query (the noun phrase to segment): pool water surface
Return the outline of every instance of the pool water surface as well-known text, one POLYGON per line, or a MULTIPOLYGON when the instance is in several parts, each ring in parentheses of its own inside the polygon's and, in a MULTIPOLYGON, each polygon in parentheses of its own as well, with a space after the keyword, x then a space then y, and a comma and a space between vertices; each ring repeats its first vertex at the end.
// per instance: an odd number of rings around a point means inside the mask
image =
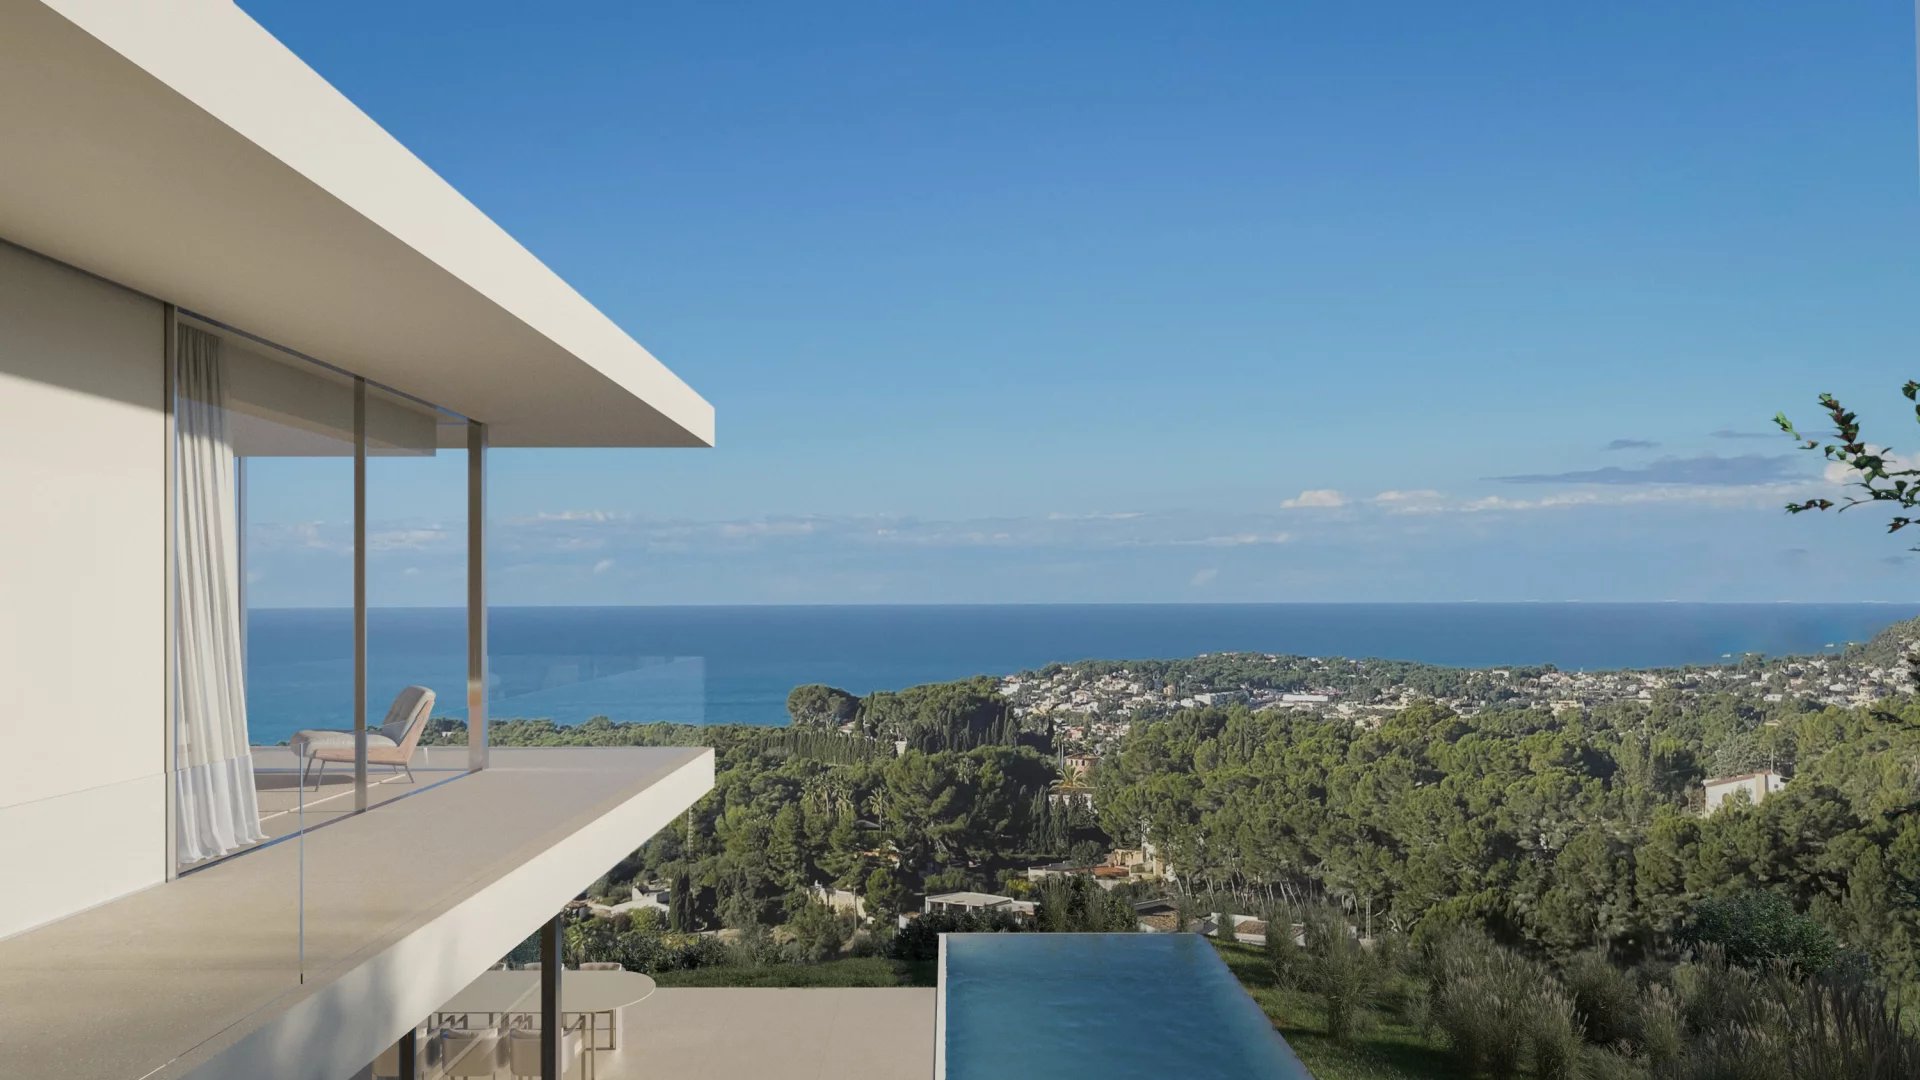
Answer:
POLYGON ((942 937, 936 1080, 1001 1080, 1021 1076, 1050 1077, 1097 1076, 1104 1080, 1254 1080, 1312 1080, 1206 939, 1192 934, 1104 934, 984 933, 942 937))

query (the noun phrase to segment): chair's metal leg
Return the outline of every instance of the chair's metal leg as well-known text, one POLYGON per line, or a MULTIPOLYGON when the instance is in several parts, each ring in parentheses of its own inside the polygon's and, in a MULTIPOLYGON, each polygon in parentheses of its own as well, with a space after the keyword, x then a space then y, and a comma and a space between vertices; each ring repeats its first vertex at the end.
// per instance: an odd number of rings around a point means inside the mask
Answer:
POLYGON ((300 783, 303 789, 309 778, 308 774, 311 772, 314 758, 310 757, 306 757, 304 764, 300 783))
POLYGON ((324 773, 327 763, 326 759, 322 759, 320 763, 320 768, 315 777, 315 784, 314 789, 317 793, 324 778, 324 773))
POLYGON ((410 764, 404 764, 398 767, 404 770, 409 783, 411 784, 415 782, 415 778, 411 772, 410 764))

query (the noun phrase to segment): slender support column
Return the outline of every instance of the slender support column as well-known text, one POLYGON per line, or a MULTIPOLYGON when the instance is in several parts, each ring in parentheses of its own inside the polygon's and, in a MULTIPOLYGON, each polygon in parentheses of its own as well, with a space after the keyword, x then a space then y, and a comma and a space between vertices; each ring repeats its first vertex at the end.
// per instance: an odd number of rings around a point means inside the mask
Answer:
POLYGON ((249 618, 248 578, 249 572, 248 511, 248 460, 246 456, 235 454, 236 524, 236 548, 238 569, 236 580, 239 629, 240 661, 244 671, 248 654, 249 618))
POLYGON ((543 1080, 563 1080, 562 1063, 563 1032, 561 1027, 562 938, 564 913, 553 916, 541 930, 541 1003, 540 1074, 543 1080))
POLYGON ((368 808, 367 721, 368 676, 367 672, 366 491, 366 380, 356 376, 354 386, 353 596, 354 610, 354 811, 359 812, 368 808))
POLYGON ((178 875, 177 773, 176 746, 178 718, 175 699, 175 651, 177 647, 177 594, 176 551, 177 450, 175 424, 175 389, 177 354, 177 308, 170 303, 163 306, 163 451, 163 534, 161 546, 163 593, 163 700, 161 704, 165 802, 164 825, 165 876, 169 881, 178 875))
POLYGON ((417 1027, 408 1030, 401 1038, 398 1045, 399 1069, 399 1080, 418 1080, 418 1052, 417 1027))
POLYGON ((485 583, 487 506, 486 501, 486 474, 488 439, 486 424, 470 421, 468 428, 468 493, 467 516, 468 543, 467 560, 468 673, 467 694, 469 771, 485 769, 489 763, 488 726, 488 615, 485 583))

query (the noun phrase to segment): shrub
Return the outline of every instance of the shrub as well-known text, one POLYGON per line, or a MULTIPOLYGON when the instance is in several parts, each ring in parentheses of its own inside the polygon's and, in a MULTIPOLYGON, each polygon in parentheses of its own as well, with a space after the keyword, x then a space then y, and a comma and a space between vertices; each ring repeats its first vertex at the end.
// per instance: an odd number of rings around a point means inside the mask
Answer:
POLYGON ((821 904, 809 902, 801 906, 788 923, 786 929, 791 933, 794 943, 807 962, 820 962, 836 956, 844 945, 852 929, 850 916, 842 916, 821 904))
POLYGON ((1696 945, 1718 947, 1728 962, 1754 970, 1784 962, 1804 974, 1820 974, 1832 968, 1838 950, 1832 933, 1814 919, 1795 911, 1786 899, 1772 892, 1750 891, 1727 897, 1708 898, 1698 904, 1685 934, 1696 945))
POLYGON ((964 868, 948 867, 925 876, 923 884, 924 893, 933 894, 968 890, 975 886, 972 878, 964 868))
POLYGON ((1471 932, 1462 932, 1438 941, 1430 948, 1429 967, 1433 990, 1435 1019, 1466 1072, 1483 1071, 1495 1080, 1507 1080, 1518 1075, 1535 1029, 1553 1030, 1537 1012, 1536 999, 1555 985, 1540 966, 1471 932))
POLYGON ((1277 915, 1268 920, 1265 935, 1266 954, 1277 986, 1286 989, 1298 988, 1303 978, 1304 955, 1294 935, 1291 915, 1277 915))
POLYGON ((1647 1062, 1657 1069, 1663 1069, 1683 1059, 1686 1051, 1686 1028, 1681 1002, 1669 988, 1658 983, 1647 984, 1639 1001, 1635 1023, 1638 1033, 1638 1050, 1647 1062))
POLYGON ((1760 990, 1759 978, 1752 971, 1729 965, 1717 949, 1707 949, 1699 959, 1676 965, 1671 975, 1673 989, 1678 999, 1686 1027, 1691 1031, 1712 1031, 1726 1026, 1752 1023, 1759 1008, 1760 990))
POLYGON ((1039 886, 1035 925, 1038 930, 1053 932, 1137 932, 1139 921, 1135 909, 1126 899, 1102 888, 1089 876, 1070 875, 1044 882, 1039 886))
MULTIPOLYGON (((1856 976, 1806 977, 1782 961, 1759 973, 1734 965, 1712 951, 1704 958, 1676 967, 1672 975, 1679 1007, 1671 1011, 1684 1020, 1684 1041, 1676 1053, 1669 1048, 1671 1040, 1650 1021, 1645 1053, 1662 1073, 1690 1080, 1841 1080, 1890 1080, 1920 1076, 1920 1038, 1906 1028, 1884 992, 1856 976)), ((1659 1010, 1650 1005, 1642 1014, 1653 1017, 1659 1010)))
POLYGON ((1588 1047, 1581 1061, 1581 1075, 1584 1080, 1647 1080, 1648 1072, 1628 1055, 1617 1050, 1588 1047))
POLYGON ((853 932, 846 948, 846 955, 850 958, 876 958, 888 956, 891 934, 862 929, 853 932))
POLYGON ((1306 923, 1306 988, 1319 995, 1323 1002, 1328 1036, 1339 1042, 1348 1041, 1367 1017, 1378 990, 1379 972, 1373 958, 1352 932, 1343 916, 1335 909, 1323 909, 1310 915, 1306 923))
POLYGON ((1572 997, 1549 979, 1545 979, 1525 1009, 1533 1080, 1576 1080, 1584 1046, 1582 1026, 1575 1020, 1575 1007, 1572 997))
POLYGON ((888 955, 893 959, 911 962, 937 959, 939 934, 954 932, 1012 932, 1021 929, 1010 915, 997 912, 976 912, 962 915, 939 913, 927 914, 913 920, 890 937, 888 955))
POLYGON ((1641 1040, 1639 1002, 1642 995, 1631 976, 1616 967, 1599 953, 1589 951, 1572 956, 1563 967, 1562 977, 1571 996, 1573 1008, 1588 1042, 1609 1047, 1623 1043, 1636 1044, 1641 1040))
POLYGON ((1858 978, 1820 980, 1795 986, 1787 1008, 1793 1040, 1793 1067, 1797 1076, 1842 1076, 1878 1080, 1920 1077, 1920 1039, 1902 1021, 1898 1007, 1890 1007, 1886 993, 1858 978))

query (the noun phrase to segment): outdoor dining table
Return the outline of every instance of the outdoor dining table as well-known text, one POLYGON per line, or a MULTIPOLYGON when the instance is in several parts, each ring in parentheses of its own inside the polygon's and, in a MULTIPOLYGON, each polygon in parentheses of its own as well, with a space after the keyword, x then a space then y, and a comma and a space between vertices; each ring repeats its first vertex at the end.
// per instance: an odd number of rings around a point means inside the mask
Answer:
MULTIPOLYGON (((591 1055, 616 1049, 614 1015, 617 1010, 645 999, 656 989, 655 981, 645 975, 628 971, 568 970, 562 973, 560 1010, 564 1021, 572 1017, 590 1017, 591 1037, 585 1047, 591 1055), (603 1030, 606 1037, 605 1046, 600 1043, 603 1030)), ((540 972, 536 970, 487 971, 435 1011, 434 1027, 458 1016, 463 1022, 452 1026, 467 1027, 466 1017, 485 1015, 489 1028, 505 1018, 508 1022, 540 1014, 540 972)))

